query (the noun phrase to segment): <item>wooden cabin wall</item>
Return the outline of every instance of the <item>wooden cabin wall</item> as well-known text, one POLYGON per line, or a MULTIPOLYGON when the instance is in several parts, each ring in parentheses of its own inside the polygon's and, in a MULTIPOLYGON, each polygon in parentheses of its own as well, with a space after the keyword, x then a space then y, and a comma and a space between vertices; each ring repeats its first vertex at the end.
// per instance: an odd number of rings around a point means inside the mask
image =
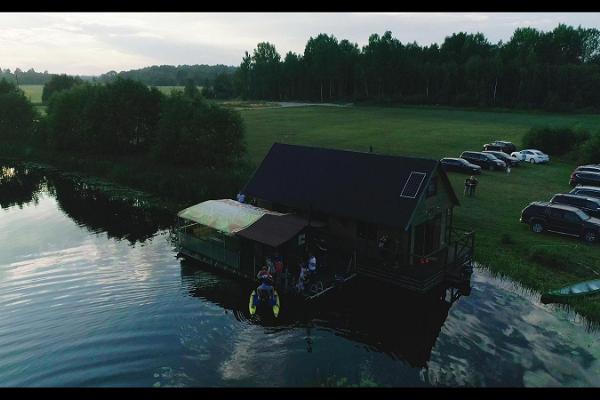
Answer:
POLYGON ((249 277, 255 277, 258 271, 254 265, 254 243, 250 241, 245 239, 241 239, 240 244, 240 267, 241 273, 249 277))
POLYGON ((447 244, 449 238, 447 236, 448 225, 452 224, 451 217, 452 214, 448 212, 448 209, 452 209, 454 206, 450 192, 453 189, 447 187, 436 171, 431 179, 437 179, 437 190, 435 195, 427 196, 427 190, 422 193, 420 202, 416 208, 410 228, 413 236, 411 247, 411 252, 414 252, 414 228, 421 224, 434 219, 437 215, 441 215, 440 247, 447 244))

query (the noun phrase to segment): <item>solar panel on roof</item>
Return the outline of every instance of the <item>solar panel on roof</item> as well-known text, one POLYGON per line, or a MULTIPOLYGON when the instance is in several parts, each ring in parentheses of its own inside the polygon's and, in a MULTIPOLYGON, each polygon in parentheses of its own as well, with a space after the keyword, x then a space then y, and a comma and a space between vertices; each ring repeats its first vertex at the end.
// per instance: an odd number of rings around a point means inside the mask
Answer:
POLYGON ((426 176, 426 173, 412 171, 410 175, 405 184, 400 196, 408 198, 412 198, 414 199, 417 195, 424 180, 426 176))

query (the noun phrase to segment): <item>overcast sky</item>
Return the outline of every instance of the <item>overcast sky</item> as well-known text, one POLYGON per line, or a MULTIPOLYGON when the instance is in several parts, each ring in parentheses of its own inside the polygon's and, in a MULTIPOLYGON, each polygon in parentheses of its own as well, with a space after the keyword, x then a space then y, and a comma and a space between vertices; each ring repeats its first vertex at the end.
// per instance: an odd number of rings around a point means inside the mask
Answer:
POLYGON ((216 64, 239 65, 245 50, 251 52, 259 41, 272 42, 282 56, 288 51, 302 53, 308 38, 321 33, 333 34, 339 39, 347 39, 362 46, 367 43, 369 35, 373 33, 383 34, 388 29, 402 42, 416 42, 422 45, 442 42, 447 35, 460 31, 484 33, 491 42, 508 41, 515 27, 530 26, 543 30, 551 30, 561 22, 569 25, 600 28, 600 13, 0 13, 0 68, 46 70, 52 73, 94 75, 113 70, 119 71, 160 64, 216 64))

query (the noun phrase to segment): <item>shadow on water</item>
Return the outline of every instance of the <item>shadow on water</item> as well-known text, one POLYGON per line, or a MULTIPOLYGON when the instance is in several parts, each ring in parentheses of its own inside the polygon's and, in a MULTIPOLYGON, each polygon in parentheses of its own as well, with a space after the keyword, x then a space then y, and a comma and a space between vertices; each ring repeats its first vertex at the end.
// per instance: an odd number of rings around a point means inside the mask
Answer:
POLYGON ((91 232, 96 233, 105 232, 109 238, 120 239, 126 239, 132 244, 143 242, 152 237, 160 230, 170 228, 173 222, 173 216, 153 208, 137 204, 136 198, 114 198, 82 182, 65 177, 56 172, 33 169, 18 165, 1 167, 0 184, 0 206, 5 209, 15 205, 21 207, 32 202, 37 203, 41 192, 45 190, 55 198, 61 211, 73 220, 80 226, 85 227, 91 232))
POLYGON ((173 218, 166 215, 160 215, 154 210, 143 207, 134 206, 131 202, 121 199, 113 199, 99 191, 88 187, 83 183, 57 177, 48 178, 49 189, 55 197, 61 210, 80 225, 86 227, 93 232, 106 232, 109 238, 126 239, 132 244, 144 241, 154 236, 159 230, 169 228, 172 224, 173 218))
POLYGON ((213 303, 234 314, 239 321, 263 326, 272 330, 307 329, 307 351, 312 353, 311 334, 315 330, 329 331, 338 336, 365 346, 370 351, 381 352, 396 360, 403 360, 413 367, 419 368, 426 366, 441 329, 453 304, 442 297, 443 291, 425 296, 403 292, 389 288, 383 288, 375 282, 368 280, 355 280, 353 284, 314 303, 302 303, 294 300, 288 296, 282 296, 282 308, 279 318, 251 318, 248 309, 248 297, 255 285, 230 278, 195 261, 182 260, 181 265, 182 284, 190 295, 213 303), (361 297, 361 293, 369 295, 361 297))

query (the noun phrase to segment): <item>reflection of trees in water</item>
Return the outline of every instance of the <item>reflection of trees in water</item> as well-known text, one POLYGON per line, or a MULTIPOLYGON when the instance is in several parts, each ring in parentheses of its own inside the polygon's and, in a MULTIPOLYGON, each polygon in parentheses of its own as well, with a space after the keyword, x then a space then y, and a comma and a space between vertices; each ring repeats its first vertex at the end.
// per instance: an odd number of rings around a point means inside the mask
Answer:
POLYGON ((16 205, 21 207, 32 202, 38 204, 39 194, 43 186, 44 180, 43 175, 38 172, 26 168, 22 166, 0 166, 0 206, 3 210, 16 205))
MULTIPOLYGON (((314 351, 312 334, 315 329, 324 329, 349 340, 363 344, 372 350, 383 352, 396 359, 404 360, 414 367, 425 367, 430 358, 432 350, 452 304, 442 299, 442 292, 421 296, 406 293, 398 294, 398 288, 382 289, 377 283, 357 280, 350 286, 335 294, 324 298, 307 309, 299 304, 289 302, 289 297, 282 297, 282 311, 279 318, 266 324, 259 321, 260 325, 267 325, 273 328, 287 329, 300 328, 306 332, 308 352, 314 351)), ((229 277, 207 271, 201 264, 193 261, 182 261, 181 270, 183 284, 191 296, 202 298, 233 312, 239 320, 249 320, 248 305, 248 298, 253 286, 229 277)))
POLYGON ((145 241, 153 236, 160 229, 165 229, 171 225, 172 217, 148 208, 135 205, 135 200, 128 200, 120 198, 116 199, 111 198, 100 191, 89 188, 86 184, 62 177, 48 177, 48 190, 54 195, 61 210, 80 225, 86 227, 93 232, 106 232, 109 238, 126 239, 132 244, 145 241))
POLYGON ((79 182, 50 173, 28 168, 24 166, 0 166, 0 207, 4 209, 16 205, 21 207, 32 202, 37 205, 40 193, 44 188, 56 199, 61 210, 80 225, 86 227, 93 232, 106 232, 110 238, 126 239, 133 244, 137 242, 142 242, 151 237, 160 229, 170 228, 172 221, 172 216, 147 207, 137 205, 136 200, 130 200, 122 198, 112 198, 79 182))

